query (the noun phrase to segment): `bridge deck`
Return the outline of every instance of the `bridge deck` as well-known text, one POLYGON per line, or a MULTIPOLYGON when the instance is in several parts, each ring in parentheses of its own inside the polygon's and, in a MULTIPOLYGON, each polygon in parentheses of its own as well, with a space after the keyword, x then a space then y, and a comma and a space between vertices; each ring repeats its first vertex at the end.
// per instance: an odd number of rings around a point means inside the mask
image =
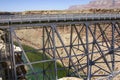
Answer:
POLYGON ((41 14, 37 15, 39 14, 34 15, 30 14, 32 15, 0 15, 0 23, 5 23, 12 22, 10 23, 23 22, 33 22, 34 21, 45 22, 43 21, 48 22, 55 21, 53 22, 63 21, 67 21, 82 20, 80 21, 85 20, 107 20, 116 19, 120 19, 120 14, 53 14, 39 15, 41 14))

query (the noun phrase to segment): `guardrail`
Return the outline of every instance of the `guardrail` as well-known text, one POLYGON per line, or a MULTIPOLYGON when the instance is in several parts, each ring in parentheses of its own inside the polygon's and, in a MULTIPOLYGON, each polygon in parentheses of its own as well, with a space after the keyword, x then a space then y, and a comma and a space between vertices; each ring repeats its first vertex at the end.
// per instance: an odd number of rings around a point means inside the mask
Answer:
POLYGON ((99 19, 97 20, 102 19, 113 19, 120 18, 120 14, 46 14, 42 15, 38 14, 34 15, 30 14, 32 15, 0 15, 0 22, 19 22, 24 21, 22 22, 27 21, 48 21, 48 22, 52 20, 56 21, 63 20, 77 20, 75 19, 80 20, 84 20, 82 19, 86 20, 91 19, 92 20, 99 19))

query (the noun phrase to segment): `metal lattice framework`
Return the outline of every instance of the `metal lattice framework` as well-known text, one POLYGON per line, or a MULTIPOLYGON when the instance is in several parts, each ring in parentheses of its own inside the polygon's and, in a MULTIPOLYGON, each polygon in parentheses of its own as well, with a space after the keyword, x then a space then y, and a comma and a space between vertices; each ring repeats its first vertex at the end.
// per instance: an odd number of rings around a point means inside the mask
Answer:
POLYGON ((46 24, 38 23, 32 24, 28 24, 12 25, 8 24, 10 26, 2 30, 8 31, 7 32, 8 41, 6 43, 6 48, 10 56, 10 58, 6 58, 11 61, 11 75, 7 74, 7 78, 10 79, 16 80, 22 77, 24 77, 29 78, 31 75, 33 80, 56 80, 64 76, 74 76, 85 79, 86 80, 102 79, 102 77, 106 78, 107 79, 111 78, 111 74, 112 76, 113 77, 119 73, 120 55, 120 42, 119 44, 120 38, 120 26, 119 19, 108 19, 108 17, 107 16, 106 20, 99 19, 95 22, 96 19, 91 18, 93 19, 86 21, 76 21, 76 20, 60 22, 44 23, 46 24), (31 49, 25 49, 22 42, 17 34, 16 30, 27 29, 29 30, 29 28, 37 29, 40 28, 41 32, 38 36, 42 40, 41 45, 39 48, 35 49, 29 48, 31 49), (36 55, 42 58, 40 59, 30 60, 32 59, 27 55, 32 53, 36 53, 36 55), (19 52, 19 53, 14 51, 14 42, 20 47, 22 51, 19 52), (66 34, 64 32, 62 33, 60 28, 64 28, 66 26, 68 27, 67 32, 66 34), (22 60, 16 59, 16 57, 20 54, 22 55, 22 60), (27 66, 28 72, 24 72, 22 68, 25 66, 27 66), (35 67, 36 65, 40 65, 40 69, 35 70, 37 69, 35 67), (67 42, 65 39, 66 37, 63 35, 68 35, 67 36, 67 42), (16 71, 19 70, 23 74, 18 74, 20 73, 16 71), (23 28, 23 27, 27 27, 28 28, 23 28), (63 74, 62 76, 59 74, 63 74), (60 65, 57 64, 59 63, 60 65))

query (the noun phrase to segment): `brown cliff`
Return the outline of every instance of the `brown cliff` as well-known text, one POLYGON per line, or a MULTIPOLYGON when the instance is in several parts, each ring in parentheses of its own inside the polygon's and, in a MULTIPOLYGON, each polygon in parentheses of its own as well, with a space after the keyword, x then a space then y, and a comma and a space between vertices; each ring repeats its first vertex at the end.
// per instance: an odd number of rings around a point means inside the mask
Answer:
POLYGON ((75 10, 88 9, 114 9, 118 8, 116 9, 120 8, 120 0, 94 0, 90 1, 88 4, 82 5, 74 5, 69 7, 69 10, 75 10))

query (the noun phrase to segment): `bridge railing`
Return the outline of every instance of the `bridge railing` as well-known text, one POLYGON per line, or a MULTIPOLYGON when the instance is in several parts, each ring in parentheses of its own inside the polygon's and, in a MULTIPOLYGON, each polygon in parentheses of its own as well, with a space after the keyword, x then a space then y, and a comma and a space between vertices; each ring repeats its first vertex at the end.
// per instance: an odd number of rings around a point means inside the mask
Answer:
POLYGON ((14 21, 12 22, 17 21, 17 22, 22 21, 39 21, 37 20, 41 21, 45 21, 56 20, 56 21, 61 20, 73 20, 77 19, 81 20, 85 19, 84 20, 91 19, 95 20, 93 19, 113 19, 120 18, 120 14, 46 14, 42 15, 38 14, 35 15, 31 14, 29 15, 0 15, 0 22, 5 22, 12 21, 10 22, 14 21))

